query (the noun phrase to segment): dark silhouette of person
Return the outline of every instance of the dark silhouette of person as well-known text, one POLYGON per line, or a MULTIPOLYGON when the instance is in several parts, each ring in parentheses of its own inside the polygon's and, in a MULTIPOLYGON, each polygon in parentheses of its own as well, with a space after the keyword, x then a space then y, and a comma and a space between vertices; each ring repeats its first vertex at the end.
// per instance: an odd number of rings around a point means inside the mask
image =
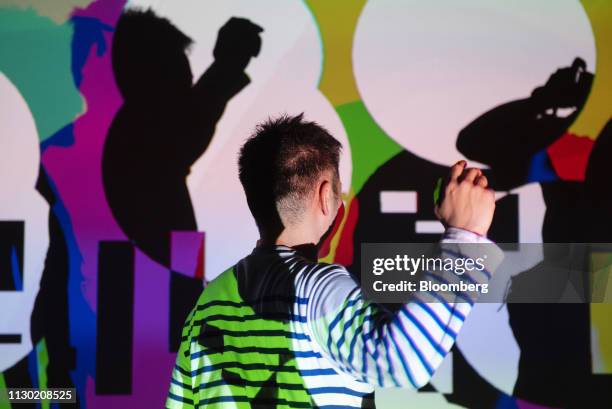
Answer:
MULTIPOLYGON (((404 242, 417 243, 432 243, 439 240, 440 234, 435 232, 419 231, 416 226, 419 221, 436 221, 432 204, 437 179, 443 178, 448 174, 450 167, 436 164, 405 149, 391 158, 371 175, 356 196, 348 211, 357 213, 358 217, 353 235, 353 258, 349 270, 356 275, 356 279, 360 280, 360 259, 361 243, 400 243, 404 242), (381 200, 381 193, 386 191, 414 192, 416 196, 416 208, 414 212, 384 211, 381 200)), ((489 237, 498 242, 516 242, 518 238, 518 203, 516 195, 508 195, 496 202, 496 210, 492 225, 489 231, 489 237)), ((489 179, 490 171, 485 169, 483 172, 489 179)))
MULTIPOLYGON (((46 372, 48 387, 53 388, 73 387, 73 382, 69 373, 76 368, 76 352, 70 342, 68 286, 70 267, 70 262, 67 236, 58 213, 59 201, 52 181, 41 165, 36 188, 51 206, 49 214, 49 246, 41 279, 39 292, 37 296, 31 318, 31 333, 33 346, 43 338, 45 339, 49 360, 46 372)), ((75 403, 67 404, 61 403, 59 407, 75 407, 75 403)), ((80 397, 76 395, 76 407, 80 407, 80 397)))
MULTIPOLYGON (((30 319, 31 325, 31 341, 34 346, 44 339, 48 356, 48 365, 45 372, 47 379, 47 388, 66 388, 75 386, 70 373, 76 368, 76 351, 70 341, 69 308, 69 288, 71 256, 75 258, 74 238, 60 195, 56 188, 52 178, 41 163, 36 188, 50 206, 48 219, 49 233, 49 245, 40 282, 40 289, 37 294, 30 319)), ((112 27, 101 22, 96 18, 73 16, 70 20, 74 28, 74 32, 71 43, 71 64, 74 83, 78 88, 83 77, 82 70, 91 49, 95 43, 98 57, 103 55, 107 50, 103 32, 112 31, 112 27)), ((28 368, 28 355, 3 373, 8 386, 23 387, 36 385, 28 368)), ((70 147, 74 142, 74 123, 69 123, 41 143, 41 152, 50 146, 70 147)), ((75 409, 81 407, 81 398, 77 390, 75 403, 59 403, 55 405, 60 408, 69 407, 75 409)), ((37 354, 34 349, 30 354, 37 354)))
POLYGON ((491 176, 497 190, 508 190, 534 180, 529 180, 530 165, 534 155, 549 146, 563 135, 579 114, 589 94, 593 78, 592 74, 586 71, 586 64, 582 59, 576 58, 571 67, 561 68, 551 75, 546 84, 535 89, 529 98, 509 102, 496 107, 477 118, 460 132, 457 141, 457 149, 468 158, 492 166, 491 176), (562 108, 570 108, 574 111, 565 117, 558 114, 562 108))
MULTIPOLYGON (((612 407, 609 391, 612 386, 612 376, 592 375, 590 309, 589 303, 556 304, 552 303, 517 303, 520 296, 543 286, 541 276, 544 265, 553 265, 569 255, 545 248, 543 263, 513 278, 508 303, 510 324, 521 351, 518 376, 514 391, 516 397, 535 403, 565 408, 612 407)), ((592 85, 593 75, 587 71, 583 60, 576 58, 571 67, 562 68, 553 73, 545 85, 535 89, 529 98, 503 104, 482 115, 460 132, 457 144, 458 149, 469 158, 491 166, 491 183, 497 190, 509 189, 529 182, 529 168, 533 157, 561 137, 576 118, 584 106, 592 85), (574 108, 573 112, 565 117, 557 115, 560 108, 574 108)), ((609 122, 594 144, 588 163, 584 182, 556 180, 540 182, 546 207, 542 234, 544 243, 579 243, 612 242, 612 215, 608 210, 612 204, 612 193, 606 187, 611 174, 606 163, 612 154, 612 128, 609 122)), ((547 295, 560 296, 565 286, 547 281, 547 295), (548 294, 552 286, 558 294, 548 294)), ((575 254, 571 256, 581 258, 587 272, 585 254, 575 254)))
POLYGON ((194 84, 186 52, 192 41, 168 20, 157 16, 151 11, 128 10, 119 19, 113 39, 112 62, 116 81, 124 100, 110 127, 104 148, 103 161, 103 181, 107 199, 113 214, 123 231, 133 243, 155 261, 168 266, 170 261, 170 232, 175 231, 196 231, 197 227, 186 179, 192 165, 206 150, 215 132, 215 127, 229 100, 250 82, 245 70, 251 58, 258 55, 261 45, 260 33, 262 28, 245 19, 232 17, 220 30, 213 52, 215 60, 194 84))
MULTIPOLYGON (((440 233, 421 231, 417 227, 419 221, 436 221, 432 203, 436 181, 448 174, 450 167, 437 164, 404 149, 381 166, 371 175, 353 200, 348 210, 348 218, 357 217, 352 237, 352 262, 348 261, 347 269, 357 281, 361 281, 361 243, 434 243, 440 239, 440 233), (416 196, 416 208, 414 212, 391 212, 383 211, 380 194, 385 191, 415 192, 416 196), (355 212, 356 216, 350 213, 355 212)), ((453 351, 453 372, 454 392, 445 396, 449 402, 468 407, 493 407, 501 392, 492 386, 469 365, 459 349, 454 346, 453 351)), ((502 243, 518 242, 518 195, 510 194, 496 201, 496 212, 487 237, 502 243)), ((393 313, 401 304, 380 304, 393 313)), ((432 385, 428 384, 421 390, 426 391, 436 391, 432 385)), ((491 171, 484 169, 483 172, 489 179, 491 171)), ((344 231, 343 236, 352 233, 344 231)), ((423 137, 415 134, 415 138, 423 137)))

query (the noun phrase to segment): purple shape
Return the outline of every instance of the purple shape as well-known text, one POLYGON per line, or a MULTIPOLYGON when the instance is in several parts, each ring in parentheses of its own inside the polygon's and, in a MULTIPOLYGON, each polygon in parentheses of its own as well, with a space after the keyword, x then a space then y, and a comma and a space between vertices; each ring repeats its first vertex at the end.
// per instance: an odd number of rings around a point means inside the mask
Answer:
POLYGON ((137 250, 135 256, 135 268, 134 321, 132 375, 132 395, 99 396, 95 394, 94 378, 88 378, 86 401, 89 408, 97 409, 116 408, 158 408, 163 407, 168 392, 171 373, 175 360, 176 354, 168 352, 169 348, 168 341, 169 291, 170 273, 168 269, 153 261, 143 253, 137 250))
POLYGON ((203 278, 203 256, 205 236, 203 232, 189 231, 173 231, 171 234, 171 270, 193 278, 203 278))

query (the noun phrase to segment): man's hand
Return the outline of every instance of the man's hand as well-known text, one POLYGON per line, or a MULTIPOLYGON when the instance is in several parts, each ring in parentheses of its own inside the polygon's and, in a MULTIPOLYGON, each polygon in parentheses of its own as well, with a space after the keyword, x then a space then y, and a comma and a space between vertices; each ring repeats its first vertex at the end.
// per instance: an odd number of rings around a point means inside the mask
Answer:
POLYGON ((467 163, 462 160, 451 167, 450 174, 442 192, 441 200, 435 207, 435 214, 446 227, 454 227, 466 230, 485 236, 491 224, 495 208, 495 199, 494 192, 488 188, 487 178, 483 175, 480 169, 472 168, 466 168, 467 163))
POLYGON ((219 30, 218 38, 213 53, 216 61, 230 67, 243 71, 252 57, 256 57, 259 53, 261 48, 261 39, 260 34, 264 29, 248 20, 248 19, 233 17, 219 30))

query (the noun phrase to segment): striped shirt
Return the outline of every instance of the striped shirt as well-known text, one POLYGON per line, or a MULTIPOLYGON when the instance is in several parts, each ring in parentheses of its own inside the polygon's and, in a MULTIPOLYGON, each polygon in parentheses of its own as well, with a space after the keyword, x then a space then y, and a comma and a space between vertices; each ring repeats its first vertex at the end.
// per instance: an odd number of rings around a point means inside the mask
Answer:
MULTIPOLYGON (((347 408, 374 408, 374 386, 419 388, 426 384, 451 348, 474 302, 458 295, 452 303, 431 292, 421 292, 393 313, 365 299, 358 284, 344 267, 334 264, 317 263, 297 249, 281 246, 257 248, 247 257, 209 283, 186 321, 175 367, 173 371, 166 407, 171 409, 204 408, 347 408)), ((488 257, 485 270, 468 272, 463 276, 476 283, 485 283, 501 259, 501 252, 496 248, 495 257, 488 257)), ((442 243, 490 242, 474 234, 458 229, 447 229, 442 243)), ((460 245, 457 257, 464 257, 460 245)))

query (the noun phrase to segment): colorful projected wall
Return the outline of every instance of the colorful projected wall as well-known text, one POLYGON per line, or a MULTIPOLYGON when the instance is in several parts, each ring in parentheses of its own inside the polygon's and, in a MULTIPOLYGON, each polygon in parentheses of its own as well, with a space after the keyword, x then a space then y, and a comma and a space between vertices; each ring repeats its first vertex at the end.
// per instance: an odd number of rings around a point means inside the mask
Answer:
MULTIPOLYGON (((465 1, 367 0, 95 0, 0 0, 0 307, 0 387, 76 387, 80 408, 162 408, 184 319, 205 284, 250 251, 258 238, 238 180, 236 158, 239 147, 257 123, 273 115, 301 113, 327 127, 344 145, 340 168, 345 206, 342 222, 321 258, 345 264, 357 273, 361 242, 427 242, 437 240, 442 230, 430 205, 435 182, 455 160, 464 158, 485 170, 497 194, 497 211, 490 235, 498 242, 612 242, 611 170, 612 4, 599 0, 469 0, 465 1)), ((457 344, 429 385, 421 390, 378 390, 378 408, 612 408, 612 309, 609 304, 481 304, 476 306, 457 344)), ((509 284, 532 266, 518 258, 494 279, 500 287, 509 284)))

